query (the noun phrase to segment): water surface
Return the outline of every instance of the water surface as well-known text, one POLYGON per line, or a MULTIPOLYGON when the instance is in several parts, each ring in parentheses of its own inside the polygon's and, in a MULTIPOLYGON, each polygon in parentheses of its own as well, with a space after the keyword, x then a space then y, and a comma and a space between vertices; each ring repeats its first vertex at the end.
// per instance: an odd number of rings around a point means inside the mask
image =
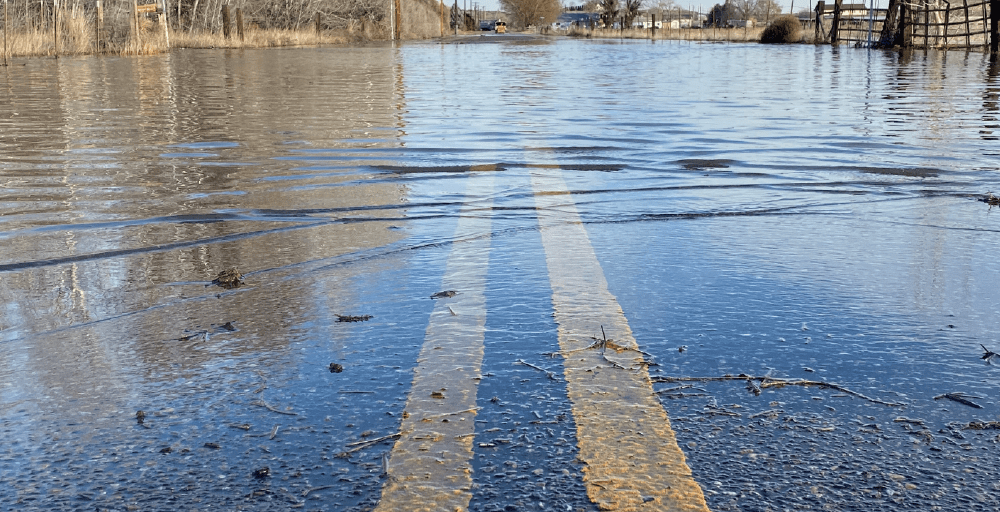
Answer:
POLYGON ((816 387, 769 389, 754 397, 741 382, 709 382, 660 396, 712 510, 997 508, 996 431, 967 429, 971 421, 997 421, 997 373, 982 361, 980 343, 996 351, 998 212, 976 199, 997 186, 998 71, 979 53, 886 53, 830 47, 547 40, 500 44, 417 43, 391 47, 255 50, 181 50, 157 57, 21 60, 3 71, 0 105, 0 426, 0 508, 5 510, 218 508, 223 509, 369 509, 380 499, 387 442, 338 458, 350 442, 396 433, 450 250, 460 209, 488 201, 491 237, 483 379, 479 386, 471 510, 596 509, 586 498, 565 384, 517 361, 559 371, 552 302, 531 182, 532 173, 559 173, 565 179, 608 282, 657 376, 765 375, 830 381, 895 407, 816 387), (246 285, 226 291, 210 281, 229 266, 244 271, 246 285), (465 185, 489 173, 496 182, 490 198, 468 196, 465 185), (982 410, 934 396, 965 392, 982 410), (365 315, 369 322, 339 323, 337 315, 365 315))

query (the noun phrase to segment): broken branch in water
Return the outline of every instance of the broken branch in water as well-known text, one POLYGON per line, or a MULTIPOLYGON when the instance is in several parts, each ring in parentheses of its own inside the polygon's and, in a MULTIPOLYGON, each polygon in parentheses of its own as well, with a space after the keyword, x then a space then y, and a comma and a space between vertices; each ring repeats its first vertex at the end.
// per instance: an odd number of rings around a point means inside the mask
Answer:
POLYGON ((465 410, 438 414, 424 417, 419 421, 428 421, 432 419, 449 416, 467 413, 473 412, 477 412, 481 407, 476 406, 465 410))
POLYGON ((283 411, 279 410, 268 404, 263 400, 256 400, 249 403, 252 405, 256 405, 265 408, 271 411, 279 414, 288 415, 299 415, 295 412, 283 411))
POLYGON ((652 361, 653 355, 637 348, 620 345, 616 343, 613 339, 608 339, 602 325, 601 328, 602 334, 602 338, 590 337, 595 341, 588 346, 566 351, 548 352, 541 354, 551 357, 559 355, 567 356, 574 353, 595 348, 600 349, 603 358, 614 367, 621 369, 638 369, 636 368, 626 368, 618 363, 608 359, 604 352, 609 348, 617 352, 624 352, 626 351, 637 352, 650 360, 639 361, 639 366, 659 366, 659 364, 652 361))
POLYGON ((529 363, 521 359, 517 359, 514 364, 520 364, 537 370, 546 373, 548 377, 552 380, 559 380, 555 376, 554 372, 548 370, 539 366, 529 363))
POLYGON ((982 409, 982 406, 971 401, 970 399, 981 399, 982 397, 967 395, 961 392, 950 392, 952 393, 947 393, 933 397, 934 400, 938 400, 943 398, 951 400, 976 409, 982 409))
POLYGON ((336 487, 333 485, 323 485, 325 486, 313 487, 302 491, 302 497, 308 497, 309 494, 323 490, 324 490, 336 487))
POLYGON ((984 349, 984 353, 981 358, 985 361, 987 365, 993 364, 991 362, 993 357, 1000 357, 1000 355, 988 349, 982 344, 979 345, 984 349))
POLYGON ((398 438, 402 435, 402 431, 397 433, 388 435, 373 439, 360 441, 347 444, 351 448, 337 454, 336 457, 341 458, 347 458, 350 454, 374 445, 386 440, 398 438))
POLYGON ((376 444, 383 441, 390 439, 394 439, 399 437, 403 434, 398 432, 393 434, 382 436, 378 438, 364 440, 346 444, 346 446, 352 447, 364 445, 376 444))
POLYGON ((817 387, 836 390, 871 402, 889 406, 904 406, 904 403, 889 402, 867 396, 839 385, 825 382, 799 379, 795 380, 788 380, 765 376, 750 376, 743 373, 737 376, 727 375, 720 377, 651 377, 652 382, 698 382, 721 381, 748 381, 747 389, 753 392, 751 387, 768 388, 778 388, 786 386, 792 386, 817 387), (752 381, 759 381, 758 385, 752 381))

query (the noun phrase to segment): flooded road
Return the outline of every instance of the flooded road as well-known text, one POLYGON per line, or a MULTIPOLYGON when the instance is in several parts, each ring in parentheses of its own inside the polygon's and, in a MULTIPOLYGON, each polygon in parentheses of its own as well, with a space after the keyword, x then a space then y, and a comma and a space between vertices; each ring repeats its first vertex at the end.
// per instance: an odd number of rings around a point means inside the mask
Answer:
POLYGON ((883 53, 831 47, 543 40, 493 44, 417 43, 388 47, 220 51, 182 50, 156 57, 21 60, 0 72, 0 510, 794 510, 999 510, 1000 374, 980 345, 999 352, 998 211, 977 199, 999 190, 1000 71, 976 53, 883 53), (212 284, 221 271, 236 267, 244 276, 237 288, 212 284))

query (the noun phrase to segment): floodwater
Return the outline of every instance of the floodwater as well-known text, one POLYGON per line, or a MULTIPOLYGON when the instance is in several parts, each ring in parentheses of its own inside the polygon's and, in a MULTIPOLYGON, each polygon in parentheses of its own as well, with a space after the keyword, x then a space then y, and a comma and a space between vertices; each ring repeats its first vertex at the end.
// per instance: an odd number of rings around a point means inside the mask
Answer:
MULTIPOLYGON (((665 439, 681 449, 698 490, 683 496, 696 509, 701 495, 711 510, 1000 510, 999 370, 979 346, 1000 351, 999 212, 977 198, 999 189, 1000 73, 981 53, 888 53, 832 47, 522 39, 502 44, 410 43, 397 47, 248 50, 180 50, 156 57, 23 59, 0 72, 0 510, 370 510, 406 489, 450 495, 470 510, 664 509, 664 497, 639 489, 649 473, 612 465, 628 438, 654 443, 647 427, 608 441, 593 418, 606 416, 609 431, 633 399, 592 400, 600 375, 626 376, 630 391, 663 405, 665 439), (755 395, 745 380, 671 381, 741 375, 817 381, 838 386, 765 386, 755 395), (243 286, 227 290, 211 281, 231 266, 244 273, 243 286), (430 463, 406 458, 441 441, 455 445, 430 463), (406 434, 423 422, 437 428, 408 453, 406 434), (428 463, 455 474, 410 485, 428 463), (596 478, 604 466, 619 468, 619 482, 596 478), (614 501, 615 485, 632 489, 634 501, 614 501)), ((636 407, 627 421, 657 417, 636 407)))

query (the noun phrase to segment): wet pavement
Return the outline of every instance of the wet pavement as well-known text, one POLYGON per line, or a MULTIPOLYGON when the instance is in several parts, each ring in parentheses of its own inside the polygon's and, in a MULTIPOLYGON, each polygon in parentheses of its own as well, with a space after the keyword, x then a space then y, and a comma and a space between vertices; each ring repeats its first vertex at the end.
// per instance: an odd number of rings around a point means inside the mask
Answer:
POLYGON ((0 106, 0 487, 0 510, 371 510, 406 503, 424 509, 517 510, 1000 510, 998 374, 982 349, 998 350, 997 211, 977 199, 996 189, 997 71, 979 54, 933 52, 908 55, 827 48, 644 42, 535 40, 530 43, 240 51, 187 50, 143 59, 26 59, 3 71, 0 106), (239 287, 212 282, 231 267, 243 274, 239 287))

